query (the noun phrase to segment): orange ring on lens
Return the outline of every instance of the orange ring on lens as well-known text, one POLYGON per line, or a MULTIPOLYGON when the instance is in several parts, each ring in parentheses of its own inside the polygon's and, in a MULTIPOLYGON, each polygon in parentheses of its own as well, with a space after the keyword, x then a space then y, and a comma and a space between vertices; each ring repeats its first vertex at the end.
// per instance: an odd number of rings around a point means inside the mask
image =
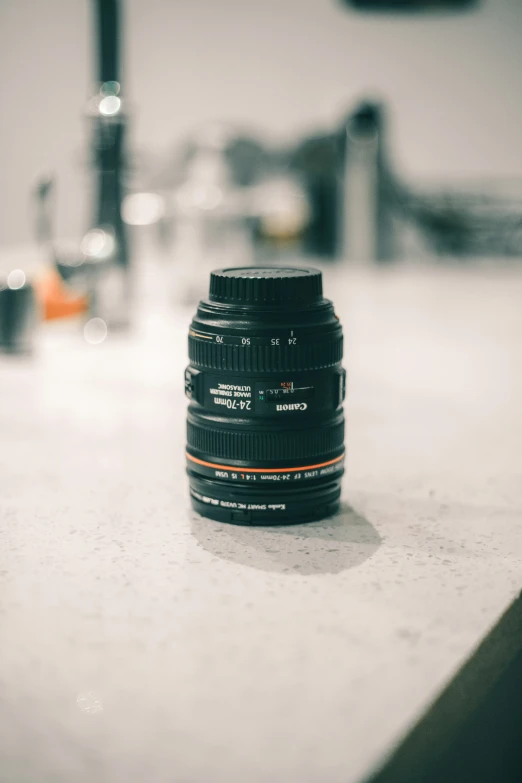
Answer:
POLYGON ((332 460, 325 462, 313 465, 289 468, 276 469, 254 468, 247 468, 243 467, 217 464, 204 461, 194 457, 187 452, 186 453, 187 458, 196 463, 206 467, 230 470, 236 472, 241 472, 248 473, 252 472, 269 473, 296 472, 324 467, 334 464, 340 461, 345 457, 344 453, 340 456, 332 460))

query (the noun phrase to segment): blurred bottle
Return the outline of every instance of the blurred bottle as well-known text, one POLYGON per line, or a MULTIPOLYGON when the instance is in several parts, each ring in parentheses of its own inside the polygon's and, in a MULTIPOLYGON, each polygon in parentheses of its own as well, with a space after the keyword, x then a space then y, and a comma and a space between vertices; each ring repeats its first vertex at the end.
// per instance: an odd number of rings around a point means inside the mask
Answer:
POLYGON ((32 192, 32 206, 34 213, 35 248, 38 253, 38 272, 34 276, 35 291, 44 321, 76 316, 87 311, 89 305, 85 292, 69 285, 69 280, 74 280, 84 259, 77 242, 67 243, 62 240, 58 246, 54 234, 54 228, 56 201, 56 184, 54 178, 47 175, 38 180, 32 192))
POLYGON ((337 258, 341 228, 340 223, 342 216, 338 206, 341 200, 343 163, 344 155, 343 147, 344 139, 342 134, 334 133, 323 133, 306 137, 289 155, 290 171, 302 182, 308 197, 311 213, 304 239, 304 248, 307 253, 319 256, 324 259, 332 259, 337 258))
POLYGON ((285 263, 286 258, 302 254, 304 237, 311 217, 310 204, 304 187, 290 172, 283 170, 267 178, 250 191, 250 211, 255 227, 256 257, 258 263, 269 262, 285 263))
POLYGON ((12 354, 31 354, 34 346, 34 337, 37 318, 36 300, 33 286, 22 269, 13 269, 6 275, 0 278, 0 351, 12 354))
POLYGON ((344 159, 343 186, 339 194, 340 228, 339 236, 338 255, 351 261, 360 263, 388 261, 394 257, 395 244, 388 176, 384 155, 384 119, 382 106, 376 103, 364 102, 348 116, 344 129, 344 159))
POLYGON ((385 125, 382 107, 377 103, 363 102, 345 117, 334 131, 307 137, 290 155, 291 170, 301 178, 309 198, 311 215, 305 238, 305 247, 308 252, 326 259, 343 259, 359 261, 384 261, 393 257, 394 249, 388 169, 385 159, 385 125))
POLYGON ((182 176, 172 195, 172 213, 174 222, 173 261, 172 269, 174 297, 177 301, 192 302, 204 295, 209 271, 220 266, 246 265, 253 262, 252 232, 245 207, 245 191, 254 174, 255 165, 249 156, 253 146, 234 139, 228 126, 212 125, 199 132, 183 151, 182 176))

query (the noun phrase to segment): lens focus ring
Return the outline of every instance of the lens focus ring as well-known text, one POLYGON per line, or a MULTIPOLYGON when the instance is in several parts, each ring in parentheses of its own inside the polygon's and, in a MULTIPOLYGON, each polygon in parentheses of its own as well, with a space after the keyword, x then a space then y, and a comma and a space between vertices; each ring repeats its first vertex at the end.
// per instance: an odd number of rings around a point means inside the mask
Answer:
POLYGON ((342 360, 343 352, 343 339, 341 334, 331 340, 291 346, 270 346, 264 345, 242 346, 211 343, 189 336, 189 355, 191 364, 204 368, 227 370, 238 372, 271 372, 317 370, 334 366, 342 360))
POLYGON ((259 431, 220 429, 189 420, 187 424, 187 442, 189 447, 206 454, 219 458, 242 461, 261 461, 300 460, 332 453, 342 448, 344 440, 344 421, 342 420, 324 426, 306 430, 282 431, 259 431))

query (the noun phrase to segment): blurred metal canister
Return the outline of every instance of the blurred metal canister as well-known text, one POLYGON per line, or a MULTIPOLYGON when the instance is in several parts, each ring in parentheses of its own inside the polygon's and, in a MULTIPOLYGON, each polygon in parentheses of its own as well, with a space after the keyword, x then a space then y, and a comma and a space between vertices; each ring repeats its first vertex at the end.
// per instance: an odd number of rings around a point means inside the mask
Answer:
POLYGON ((379 103, 363 102, 348 117, 345 124, 343 189, 339 204, 341 216, 338 255, 356 263, 390 261, 395 255, 394 228, 392 218, 392 205, 390 201, 390 176, 387 164, 385 146, 385 124, 383 107, 379 103))
POLYGON ((0 352, 12 354, 31 354, 33 349, 36 320, 36 302, 34 288, 22 269, 14 269, 4 276, 0 277, 0 352))

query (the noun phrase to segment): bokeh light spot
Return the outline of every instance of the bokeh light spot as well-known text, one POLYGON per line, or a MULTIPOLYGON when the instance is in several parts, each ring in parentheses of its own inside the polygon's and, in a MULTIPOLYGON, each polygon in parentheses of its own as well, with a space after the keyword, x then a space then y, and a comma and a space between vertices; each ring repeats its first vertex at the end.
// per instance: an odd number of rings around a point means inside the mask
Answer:
POLYGON ((107 325, 103 319, 97 317, 89 320, 84 327, 84 337, 87 343, 94 345, 100 344, 106 339, 108 332, 107 325))
POLYGON ((121 102, 120 98, 114 95, 107 95, 100 101, 99 108, 100 113, 105 116, 112 116, 116 115, 119 111, 121 106, 121 102))
POLYGON ((22 288, 26 282, 26 276, 24 271, 20 269, 15 269, 10 272, 7 279, 7 284, 10 289, 15 290, 22 288))
POLYGON ((159 193, 142 192, 128 195, 124 200, 122 206, 122 216, 124 221, 130 225, 143 226, 155 223, 162 218, 165 212, 165 206, 163 197, 159 193))
POLYGON ((112 255, 115 249, 115 240, 113 235, 109 232, 99 229, 93 229, 86 233, 81 242, 81 251, 88 257, 95 260, 106 260, 112 255))

